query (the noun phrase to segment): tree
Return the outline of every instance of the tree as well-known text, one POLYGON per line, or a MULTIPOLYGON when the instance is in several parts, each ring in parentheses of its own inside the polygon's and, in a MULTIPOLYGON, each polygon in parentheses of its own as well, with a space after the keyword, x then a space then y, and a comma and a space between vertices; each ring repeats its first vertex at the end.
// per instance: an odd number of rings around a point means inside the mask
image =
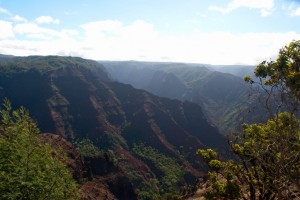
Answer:
POLYGON ((0 128, 0 191, 1 199, 8 200, 20 199, 33 200, 44 200, 79 199, 79 191, 75 182, 64 164, 59 160, 52 156, 53 151, 49 144, 44 143, 37 137, 39 130, 36 125, 30 117, 27 111, 23 108, 13 111, 9 102, 6 100, 4 104, 4 109, 0 110, 1 121, 0 128))
POLYGON ((238 199, 242 197, 245 199, 265 199, 265 200, 278 198, 285 199, 293 199, 296 190, 300 191, 300 187, 299 183, 300 173, 300 120, 297 120, 295 116, 288 113, 280 113, 276 119, 269 119, 266 124, 261 124, 243 125, 243 134, 234 141, 231 142, 231 147, 234 153, 238 156, 239 162, 229 161, 222 162, 218 157, 217 153, 211 149, 203 150, 198 150, 198 153, 203 156, 209 166, 214 172, 210 172, 210 179, 212 182, 212 190, 207 193, 207 197, 227 197, 227 199, 238 199))
POLYGON ((265 105, 271 117, 279 113, 283 109, 287 110, 292 113, 296 112, 299 105, 300 97, 300 40, 294 41, 280 49, 278 58, 274 61, 264 61, 259 64, 256 68, 254 72, 255 76, 259 79, 259 82, 254 82, 249 75, 245 77, 245 81, 253 84, 257 84, 264 90, 267 95, 265 101, 265 105), (274 105, 277 105, 274 110, 274 105))
POLYGON ((92 141, 86 138, 82 138, 84 139, 78 140, 75 143, 75 145, 77 149, 83 157, 94 157, 100 154, 101 152, 101 150, 97 147, 94 145, 92 141))
MULTIPOLYGON (((249 125, 243 124, 241 133, 229 142, 233 152, 237 157, 235 161, 221 161, 216 152, 212 149, 198 150, 198 154, 200 154, 207 163, 211 170, 209 173, 210 190, 205 194, 208 199, 247 199, 255 200, 284 199, 300 199, 300 193, 300 120, 297 119, 296 114, 300 98, 300 41, 294 41, 289 45, 284 47, 280 50, 279 55, 276 61, 262 62, 255 70, 255 74, 260 80, 259 85, 267 92, 266 101, 266 107, 270 113, 270 117, 266 123, 260 123, 249 125), (280 101, 274 103, 278 106, 274 107, 273 99, 280 101), (289 111, 280 113, 282 109, 289 111), (276 112, 271 112, 273 107, 276 112)), ((254 85, 254 81, 248 76, 244 79, 254 85)))

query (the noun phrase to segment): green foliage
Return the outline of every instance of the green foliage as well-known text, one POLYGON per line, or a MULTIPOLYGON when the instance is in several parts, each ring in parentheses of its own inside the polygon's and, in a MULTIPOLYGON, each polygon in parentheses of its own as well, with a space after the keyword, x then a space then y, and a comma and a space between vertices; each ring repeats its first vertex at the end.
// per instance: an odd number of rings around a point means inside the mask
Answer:
POLYGON ((152 178, 147 182, 143 183, 140 187, 139 186, 137 190, 138 198, 141 200, 152 200, 161 199, 159 192, 159 186, 158 188, 159 183, 157 179, 156 178, 152 178))
POLYGON ((292 113, 280 113, 275 117, 270 119, 264 124, 253 124, 251 125, 243 124, 243 130, 242 135, 238 136, 234 141, 231 141, 231 147, 233 151, 239 158, 238 162, 229 161, 225 162, 219 160, 216 152, 211 149, 203 150, 196 152, 201 155, 213 172, 209 173, 209 178, 211 185, 211 189, 206 194, 206 198, 211 199, 238 199, 243 196, 244 199, 264 199, 279 198, 290 199, 297 198, 293 189, 299 187, 300 167, 300 121, 292 113))
POLYGON ((181 200, 181 197, 179 195, 167 193, 167 194, 162 195, 159 199, 160 200, 181 200))
POLYGON ((99 141, 97 142, 97 146, 101 147, 101 150, 106 151, 107 151, 112 148, 117 147, 122 147, 126 149, 128 148, 126 141, 121 137, 119 133, 115 132, 109 132, 105 131, 99 138, 99 141))
POLYGON ((294 41, 280 50, 279 55, 276 61, 272 61, 268 62, 265 61, 258 65, 255 70, 255 74, 257 77, 266 78, 264 82, 266 86, 267 85, 271 85, 284 84, 286 88, 288 88, 295 97, 300 98, 300 70, 299 72, 300 64, 300 40, 294 41))
POLYGON ((300 168, 300 121, 293 115, 289 113, 282 113, 273 119, 269 119, 266 124, 261 124, 243 125, 243 136, 237 137, 235 141, 231 142, 232 151, 239 157, 239 162, 235 162, 231 161, 223 162, 219 160, 215 160, 207 157, 211 150, 199 150, 198 153, 204 157, 209 166, 214 172, 209 174, 212 185, 212 190, 207 193, 207 197, 211 198, 216 197, 222 197, 230 195, 230 199, 244 195, 246 199, 254 199, 258 196, 262 199, 268 199, 282 197, 286 199, 293 199, 292 196, 294 195, 293 188, 299 186, 300 168), (247 197, 246 191, 248 191, 250 197, 247 197), (219 181, 224 179, 224 184, 219 181), (238 190, 240 186, 243 190, 238 190))
MULTIPOLYGON (((300 120, 291 112, 286 112, 280 113, 278 108, 283 105, 290 111, 296 111, 299 105, 300 95, 300 41, 294 41, 281 49, 278 57, 276 61, 262 62, 255 70, 255 74, 260 80, 260 84, 266 93, 266 104, 267 110, 271 113, 273 107, 269 106, 274 102, 273 96, 279 96, 279 103, 275 113, 264 123, 248 125, 243 123, 243 130, 240 135, 230 142, 232 151, 237 155, 237 161, 221 161, 218 157, 215 152, 210 149, 206 150, 198 150, 198 154, 202 156, 212 170, 209 174, 209 178, 211 189, 205 193, 208 199, 237 199, 241 198, 254 200, 285 199, 299 199, 300 189, 299 178, 300 180, 300 120)), ((245 81, 253 84, 254 82, 249 76, 245 76, 245 81)))
POLYGON ((133 149, 132 149, 135 154, 143 160, 154 168, 160 182, 156 182, 156 187, 160 188, 159 189, 159 193, 162 194, 170 193, 171 194, 178 193, 179 189, 180 183, 183 179, 185 172, 183 168, 177 163, 177 161, 160 153, 156 150, 150 147, 148 147, 142 144, 138 144, 140 145, 135 145, 133 149))
POLYGON ((252 76, 247 75, 244 77, 244 81, 249 83, 252 84, 254 82, 251 77, 252 76))
POLYGON ((217 152, 212 149, 208 149, 204 150, 202 149, 200 149, 196 152, 199 154, 206 160, 210 160, 216 158, 218 154, 217 153, 217 152))
POLYGON ((23 107, 13 112, 9 102, 5 100, 4 109, 0 110, 1 117, 2 119, 0 127, 0 189, 1 199, 5 200, 24 199, 31 200, 49 199, 47 200, 75 199, 79 199, 79 194, 77 186, 71 175, 64 164, 56 158, 52 156, 52 150, 49 144, 46 144, 40 141, 37 136, 39 130, 36 125, 30 117, 27 111, 23 107))
POLYGON ((68 66, 74 66, 78 67, 87 68, 94 70, 97 68, 103 68, 95 61, 74 57, 52 56, 30 56, 28 57, 13 57, 9 59, 3 60, 0 63, 0 72, 2 76, 12 76, 12 75, 25 73, 31 71, 37 72, 43 74, 53 70, 64 69, 68 66))
POLYGON ((233 200, 241 198, 240 197, 240 188, 238 184, 234 179, 227 177, 226 181, 219 180, 217 174, 217 173, 209 173, 210 179, 212 182, 212 189, 205 193, 205 197, 208 199, 229 199, 233 200))
POLYGON ((154 178, 152 174, 146 173, 141 174, 140 171, 136 170, 127 160, 121 157, 120 156, 117 160, 118 166, 121 166, 126 172, 126 174, 130 180, 130 181, 135 189, 136 194, 138 195, 138 199, 143 200, 155 200, 160 198, 159 187, 159 181, 155 178, 154 178))
POLYGON ((87 157, 92 157, 96 156, 101 153, 100 149, 94 145, 92 141, 86 138, 79 140, 75 142, 75 145, 77 149, 78 149, 82 156, 87 157))
POLYGON ((209 190, 205 193, 205 197, 208 199, 239 199, 241 195, 240 192, 241 192, 239 184, 233 177, 234 177, 234 172, 240 173, 239 172, 239 171, 235 169, 234 165, 232 161, 224 162, 217 159, 218 157, 218 153, 211 149, 204 150, 200 149, 196 152, 203 157, 212 171, 208 173, 209 179, 209 181, 211 185, 211 189, 209 190))
MULTIPOLYGON (((275 94, 275 92, 279 92, 280 103, 285 105, 289 110, 290 112, 295 111, 299 103, 300 99, 300 40, 292 42, 288 45, 280 49, 278 58, 274 61, 264 61, 259 64, 256 68, 254 72, 255 76, 260 80, 259 84, 266 90, 268 95, 267 101, 269 101, 271 96, 270 94, 275 94)), ((255 82, 247 76, 244 79, 252 84, 255 82)))

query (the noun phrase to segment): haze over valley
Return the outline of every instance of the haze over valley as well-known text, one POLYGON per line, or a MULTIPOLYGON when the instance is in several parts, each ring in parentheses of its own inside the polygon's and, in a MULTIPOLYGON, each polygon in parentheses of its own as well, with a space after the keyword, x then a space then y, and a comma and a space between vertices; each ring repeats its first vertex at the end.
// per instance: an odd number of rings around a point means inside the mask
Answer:
POLYGON ((300 199, 300 122, 299 118, 300 86, 300 2, 295 0, 225 0, 192 0, 188 1, 174 0, 159 1, 127 0, 113 0, 105 1, 93 0, 35 1, 0 0, 0 199, 7 200, 28 199, 61 200, 176 200, 233 199, 241 200, 300 199))

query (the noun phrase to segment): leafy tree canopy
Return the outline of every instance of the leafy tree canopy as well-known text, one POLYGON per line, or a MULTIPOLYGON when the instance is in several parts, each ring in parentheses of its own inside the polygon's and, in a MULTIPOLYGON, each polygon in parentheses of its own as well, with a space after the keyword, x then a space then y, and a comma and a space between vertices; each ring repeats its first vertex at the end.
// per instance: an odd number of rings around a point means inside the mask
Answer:
POLYGON ((1 121, 0 128, 0 191, 1 199, 8 200, 22 199, 31 200, 44 200, 79 199, 79 194, 77 186, 71 175, 64 164, 56 158, 51 155, 53 151, 49 144, 42 143, 37 136, 39 132, 39 130, 36 125, 30 117, 27 111, 23 107, 13 112, 9 102, 5 100, 4 107, 5 108, 0 110, 1 121))
MULTIPOLYGON (((278 57, 275 61, 264 61, 257 66, 254 72, 255 76, 260 80, 259 85, 265 90, 268 95, 266 101, 275 100, 269 97, 277 93, 278 98, 280 103, 279 107, 285 106, 285 109, 287 109, 291 112, 294 112, 297 108, 299 104, 300 98, 300 40, 292 42, 288 45, 280 49, 278 57)), ((251 84, 255 83, 250 76, 246 76, 244 81, 251 83, 251 84)), ((270 107, 269 103, 268 101, 266 107, 270 107)), ((267 110, 270 111, 270 109, 267 110)))
POLYGON ((93 157, 99 155, 101 152, 99 148, 94 145, 92 141, 86 138, 83 138, 83 139, 76 141, 75 144, 76 148, 78 149, 82 156, 87 157, 93 157))
POLYGON ((259 197, 266 200, 280 197, 284 199, 292 199, 295 194, 295 188, 299 188, 300 168, 300 120, 297 120, 295 116, 288 113, 280 113, 276 119, 269 119, 266 124, 261 124, 243 125, 243 132, 242 136, 236 138, 236 140, 231 142, 231 147, 234 153, 238 156, 239 162, 229 161, 220 161, 216 152, 212 149, 202 150, 198 150, 198 154, 202 155, 205 160, 213 172, 210 172, 210 177, 213 189, 206 193, 207 197, 212 199, 216 197, 225 197, 231 199, 238 199, 242 196, 245 199, 255 199, 259 197))
MULTIPOLYGON (((253 200, 286 199, 300 199, 300 193, 300 122, 294 113, 299 104, 300 96, 300 41, 293 41, 289 45, 282 48, 276 61, 262 62, 255 70, 255 75, 261 80, 260 84, 267 93, 267 100, 271 100, 270 96, 274 94, 278 96, 282 104, 293 107, 292 112, 277 113, 268 119, 266 123, 261 123, 249 125, 243 124, 243 130, 237 137, 230 142, 231 148, 238 158, 234 161, 222 161, 214 150, 210 149, 200 149, 197 153, 201 155, 210 168, 209 177, 210 189, 205 194, 208 199, 249 199, 253 200)), ((248 75, 244 80, 253 84, 254 82, 248 75)))

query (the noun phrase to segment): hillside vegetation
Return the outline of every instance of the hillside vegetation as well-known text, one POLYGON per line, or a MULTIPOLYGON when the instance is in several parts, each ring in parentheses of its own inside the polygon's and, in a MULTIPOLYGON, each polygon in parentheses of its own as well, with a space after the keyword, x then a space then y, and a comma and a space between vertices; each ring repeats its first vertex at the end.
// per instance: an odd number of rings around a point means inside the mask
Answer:
MULTIPOLYGON (((80 199, 79 190, 75 181, 72 177, 65 164, 57 157, 52 156, 54 153, 49 144, 43 142, 38 138, 39 130, 36 125, 30 117, 27 111, 23 108, 13 111, 12 111, 10 102, 6 101, 3 109, 0 110, 1 117, 0 134, 0 193, 1 199, 6 200, 22 199, 51 200, 69 199, 70 200, 80 199)), ((60 156, 62 160, 64 156, 62 152, 60 156)))
POLYGON ((180 194, 179 188, 186 185, 193 185, 197 177, 202 176, 207 168, 197 157, 195 153, 198 148, 214 148, 225 154, 228 149, 225 137, 220 134, 217 128, 211 125, 199 105, 189 102, 184 102, 158 97, 142 90, 135 89, 131 86, 111 81, 103 66, 95 61, 78 58, 51 56, 42 57, 38 56, 12 57, 0 61, 0 98, 10 98, 13 107, 25 106, 39 126, 41 132, 58 134, 71 142, 76 143, 84 156, 93 155, 97 158, 88 158, 86 165, 90 165, 93 176, 87 176, 92 180, 83 186, 84 191, 91 191, 94 186, 101 191, 107 191, 106 187, 102 187, 104 183, 109 186, 110 193, 117 198, 124 196, 135 199, 133 194, 127 195, 118 190, 119 185, 129 191, 131 186, 139 199, 151 199, 176 197, 180 194), (100 161, 103 154, 107 155, 112 171, 108 170, 104 167, 103 171, 99 172, 100 161), (168 169, 162 167, 159 162, 169 163, 168 169), (95 154, 99 149, 100 153, 100 159, 95 154), (89 146, 87 142, 91 142, 95 147, 89 146), (112 173, 121 174, 113 177, 112 173))

